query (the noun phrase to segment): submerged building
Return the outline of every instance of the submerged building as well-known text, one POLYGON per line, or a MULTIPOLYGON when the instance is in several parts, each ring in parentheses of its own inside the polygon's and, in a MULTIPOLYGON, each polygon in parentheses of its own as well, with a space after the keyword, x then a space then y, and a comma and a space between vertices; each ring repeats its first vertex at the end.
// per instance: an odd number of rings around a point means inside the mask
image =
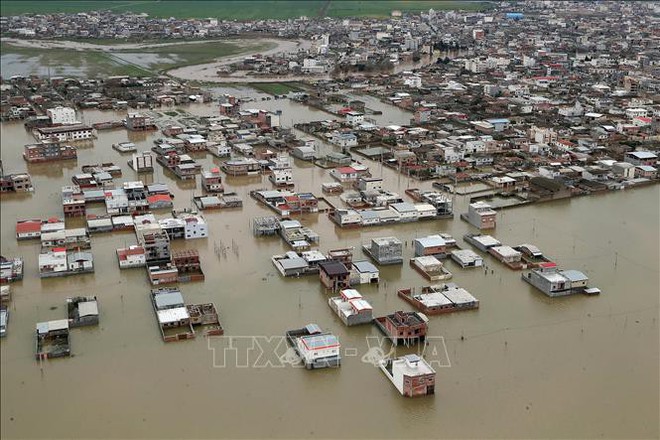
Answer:
POLYGON ((559 270, 555 263, 547 263, 522 275, 522 279, 550 297, 557 297, 580 293, 591 295, 599 294, 600 290, 596 288, 589 288, 588 285, 589 278, 583 273, 576 270, 559 270))
POLYGON ((340 348, 339 339, 330 333, 323 332, 317 324, 309 324, 302 329, 286 331, 286 336, 288 341, 292 346, 300 358, 307 369, 311 369, 333 367, 339 367, 341 363, 340 348))
POLYGON ((469 223, 473 226, 479 229, 494 229, 496 226, 496 218, 497 214, 488 203, 480 201, 479 202, 471 203, 468 208, 468 212, 465 214, 461 214, 461 218, 469 223))
POLYGON ((435 378, 436 372, 424 359, 415 354, 410 354, 394 359, 385 359, 380 362, 380 368, 403 396, 408 397, 414 397, 434 394, 435 388, 435 378))

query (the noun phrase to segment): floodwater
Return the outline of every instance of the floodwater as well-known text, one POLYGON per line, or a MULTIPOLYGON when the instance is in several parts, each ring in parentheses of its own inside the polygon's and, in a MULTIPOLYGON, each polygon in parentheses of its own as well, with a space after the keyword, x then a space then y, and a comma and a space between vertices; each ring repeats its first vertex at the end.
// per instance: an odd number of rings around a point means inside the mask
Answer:
POLYGON ((16 75, 20 75, 25 76, 33 74, 44 76, 51 74, 66 75, 81 75, 85 70, 85 66, 62 65, 50 67, 41 62, 41 57, 37 56, 29 56, 18 54, 7 53, 0 56, 0 68, 3 76, 10 77, 16 75))
MULTIPOLYGON (((114 45, 98 45, 82 42, 63 41, 21 40, 10 38, 6 38, 2 40, 21 47, 47 49, 51 48, 58 49, 64 48, 81 51, 91 49, 111 55, 117 62, 133 64, 148 68, 156 64, 180 62, 181 58, 175 53, 164 54, 152 53, 148 49, 177 45, 211 43, 220 41, 240 45, 245 44, 245 40, 205 40, 144 44, 130 43, 114 45), (122 49, 145 49, 144 52, 129 53, 121 52, 122 49)), ((191 66, 186 66, 174 69, 170 73, 174 76, 188 80, 193 79, 205 80, 207 75, 217 80, 216 70, 220 67, 240 60, 245 57, 259 53, 266 55, 281 52, 291 52, 300 48, 310 48, 311 42, 307 41, 295 41, 269 38, 249 40, 250 44, 257 47, 249 46, 244 52, 235 55, 220 57, 214 62, 191 66)), ((0 55, 0 67, 4 76, 37 74, 44 76, 51 74, 78 76, 85 76, 93 66, 89 66, 84 62, 75 64, 68 63, 53 65, 50 69, 41 62, 42 56, 34 56, 9 53, 0 55)), ((241 78, 234 81, 240 82, 241 78)))
POLYGON ((170 63, 175 63, 181 61, 181 57, 177 54, 163 54, 143 52, 141 53, 125 53, 117 52, 112 54, 113 57, 120 60, 125 63, 138 65, 145 68, 150 68, 153 64, 170 63))
MULTIPOLYGON (((438 363, 435 396, 415 399, 402 398, 380 370, 361 359, 369 350, 367 336, 380 336, 373 326, 346 328, 331 310, 316 276, 284 280, 272 266, 269 256, 289 250, 278 237, 253 238, 249 219, 272 213, 247 196, 250 189, 271 187, 266 178, 226 178, 225 186, 243 196, 242 210, 205 212, 211 233, 208 239, 175 242, 174 247, 199 249, 207 281, 179 285, 187 303, 214 302, 219 309, 226 337, 208 339, 200 335, 195 340, 163 344, 149 300, 149 286, 144 269, 119 270, 114 249, 136 242, 133 233, 94 234, 92 241, 96 273, 68 278, 40 280, 37 274, 38 242, 15 242, 14 223, 19 218, 61 216, 59 189, 85 164, 111 160, 122 167, 125 181, 139 178, 110 144, 130 140, 147 150, 159 133, 133 134, 120 130, 101 132, 93 147, 80 148, 78 162, 28 166, 36 188, 35 194, 2 196, 2 255, 25 257, 25 280, 13 286, 8 335, 0 344, 2 389, 0 395, 2 437, 169 438, 173 437, 388 438, 509 438, 658 437, 658 370, 659 186, 654 186, 503 211, 493 235, 506 244, 534 243, 563 267, 581 270, 604 292, 598 297, 547 298, 520 279, 520 275, 486 256, 487 269, 463 270, 448 261, 455 282, 481 300, 481 309, 430 318, 430 333, 437 352, 426 355, 438 363), (343 361, 340 369, 312 371, 280 365, 270 349, 259 361, 251 351, 244 368, 234 359, 244 354, 239 336, 278 336, 311 322, 335 333, 343 344, 343 361), (39 363, 34 360, 34 323, 65 317, 65 297, 92 294, 99 297, 101 320, 99 327, 71 331, 72 357, 39 363), (223 355, 231 336, 238 355, 223 355)), ((356 259, 364 257, 359 246, 374 237, 394 235, 407 242, 403 259, 412 257, 411 239, 443 231, 459 239, 472 229, 458 218, 357 230, 340 230, 322 214, 299 216, 302 223, 320 234, 320 250, 354 245, 356 259)), ((375 316, 411 308, 396 295, 396 289, 429 284, 407 265, 382 267, 380 286, 357 287, 374 307, 375 316)), ((1 125, 2 157, 6 171, 27 169, 20 155, 23 145, 33 140, 20 123, 1 125)), ((330 118, 324 113, 285 100, 248 102, 244 106, 283 109, 285 123, 330 118)), ((175 209, 189 208, 192 193, 200 194, 199 183, 176 181, 159 166, 151 181, 166 182, 175 194, 175 209)), ((306 163, 295 162, 296 188, 320 194, 321 183, 331 181, 327 171, 306 163)), ((401 192, 421 184, 370 161, 373 175, 383 177, 385 188, 401 192)), ((86 123, 119 118, 122 113, 90 111, 84 113, 86 123)), ((456 213, 464 212, 470 196, 456 196, 456 213)), ((201 114, 214 112, 213 106, 198 105, 187 110, 201 114)), ((219 161, 209 155, 200 159, 206 167, 219 161)))

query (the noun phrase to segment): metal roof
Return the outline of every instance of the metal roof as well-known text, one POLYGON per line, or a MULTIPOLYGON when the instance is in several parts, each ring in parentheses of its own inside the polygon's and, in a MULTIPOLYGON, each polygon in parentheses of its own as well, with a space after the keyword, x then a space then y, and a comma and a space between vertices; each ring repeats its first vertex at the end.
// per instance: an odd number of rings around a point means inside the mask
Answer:
POLYGON ((403 203, 394 203, 389 205, 390 208, 398 212, 416 212, 417 210, 415 206, 411 203, 405 202, 401 202, 403 203))
POLYGON ((351 306, 357 311, 367 310, 371 310, 373 309, 369 302, 361 298, 359 299, 354 299, 350 301, 351 306))
POLYGON ((360 260, 362 261, 353 261, 352 263, 358 272, 365 273, 378 273, 379 271, 377 267, 373 264, 371 262, 364 260, 360 260))
POLYGON ((160 310, 157 312, 158 318, 159 323, 164 324, 168 323, 177 322, 189 318, 189 314, 186 307, 179 307, 165 310, 160 310))
POLYGON ((432 266, 441 266, 442 264, 437 258, 431 255, 426 255, 428 256, 423 256, 417 257, 412 260, 414 260, 420 264, 424 268, 432 266))
POLYGON ((564 270, 559 273, 568 279, 572 282, 581 281, 586 281, 589 279, 586 275, 579 271, 575 270, 564 270))
POLYGON ((182 306, 184 303, 182 295, 179 291, 169 291, 165 292, 160 292, 154 295, 154 301, 158 309, 165 309, 170 308, 176 306, 182 306))
POLYGON ((329 276, 340 275, 345 275, 349 271, 343 263, 336 261, 324 261, 319 263, 320 269, 326 272, 329 276))
POLYGON ((311 323, 305 326, 305 328, 309 334, 313 334, 320 333, 322 332, 320 327, 316 324, 311 323))
POLYGON ((294 258, 287 258, 276 260, 281 265, 284 270, 296 269, 300 269, 305 268, 309 266, 308 262, 305 259, 298 257, 294 258))
POLYGON ((658 157, 657 155, 651 152, 647 151, 637 151, 633 152, 630 152, 626 154, 633 156, 638 159, 653 159, 658 157))
POLYGON ((447 298, 446 296, 441 293, 437 292, 428 293, 422 294, 414 297, 427 307, 439 306, 443 306, 452 304, 452 301, 447 298))
POLYGON ((485 246, 497 246, 501 245, 501 242, 493 237, 489 235, 477 235, 472 237, 472 239, 480 243, 485 246))
POLYGON ((63 330, 69 328, 69 324, 67 319, 60 320, 56 320, 44 322, 36 323, 36 327, 38 334, 46 334, 51 331, 63 330))
POLYGON ((323 349, 339 347, 339 342, 336 336, 329 334, 323 334, 319 335, 313 335, 300 337, 304 346, 308 350, 319 350, 323 349))
POLYGON ((518 251, 517 251, 510 246, 496 246, 491 248, 493 252, 495 252, 503 256, 504 257, 514 257, 519 256, 522 254, 518 251))
POLYGON ((482 260, 481 256, 475 252, 469 249, 461 249, 452 251, 452 255, 454 255, 461 261, 465 263, 471 262, 473 261, 482 260))
POLYGON ((347 300, 358 299, 362 298, 362 295, 355 289, 345 289, 341 291, 342 298, 343 297, 347 300))
POLYGON ((92 301, 78 302, 78 314, 80 317, 91 316, 98 316, 98 306, 97 301, 92 301))
POLYGON ((445 246, 446 242, 445 239, 438 235, 433 235, 425 237, 418 238, 414 240, 423 246, 426 247, 445 246))
POLYGON ((473 296, 466 290, 462 288, 450 288, 442 292, 452 303, 457 304, 465 304, 475 302, 478 300, 473 296))

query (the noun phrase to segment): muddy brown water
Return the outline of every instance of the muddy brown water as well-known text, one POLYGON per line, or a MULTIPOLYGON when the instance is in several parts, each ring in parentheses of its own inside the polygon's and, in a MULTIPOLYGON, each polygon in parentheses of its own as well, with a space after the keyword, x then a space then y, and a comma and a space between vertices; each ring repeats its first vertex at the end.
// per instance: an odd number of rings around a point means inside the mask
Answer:
MULTIPOLYGON (((92 239, 96 273, 59 279, 40 280, 37 273, 38 241, 16 242, 14 228, 16 219, 62 215, 59 191, 84 164, 111 160, 122 167, 125 181, 139 177, 125 164, 128 157, 111 149, 111 143, 130 140, 147 150, 158 133, 131 134, 123 130, 102 131, 92 147, 80 148, 78 161, 27 166, 21 157, 22 145, 34 141, 20 123, 1 124, 2 158, 6 171, 30 171, 37 191, 31 195, 2 195, 2 255, 25 257, 25 280, 13 285, 8 335, 1 341, 1 433, 3 438, 33 437, 142 438, 196 437, 376 438, 537 437, 658 437, 658 344, 659 188, 655 186, 514 209, 501 213, 494 235, 505 244, 533 243, 563 267, 581 270, 604 292, 598 297, 547 298, 520 280, 520 275, 486 256, 487 269, 464 270, 448 261, 454 282, 467 289, 482 302, 479 310, 430 317, 430 334, 441 351, 428 357, 451 365, 437 368, 435 397, 404 399, 378 369, 361 359, 370 347, 367 337, 380 336, 375 326, 345 327, 331 309, 316 277, 281 278, 269 258, 289 250, 279 238, 253 238, 249 219, 272 213, 247 196, 250 189, 271 187, 266 178, 223 178, 226 188, 243 196, 242 210, 204 212, 211 229, 209 239, 174 242, 174 249, 193 248, 200 251, 206 282, 179 285, 187 303, 215 302, 227 337, 163 344, 149 300, 149 286, 144 269, 119 270, 114 249, 135 242, 133 233, 95 234, 92 239), (287 366, 276 368, 275 350, 265 350, 270 366, 243 368, 223 350, 231 336, 241 351, 239 336, 278 336, 313 321, 338 335, 345 352, 341 369, 310 371, 287 366), (69 295, 98 295, 101 316, 99 327, 71 330, 72 357, 38 364, 34 359, 34 323, 65 317, 64 299, 69 295), (213 249, 224 245, 224 254, 213 249)), ((392 235, 406 241, 404 261, 412 256, 411 239, 433 233, 448 232, 467 248, 461 237, 472 229, 459 218, 356 230, 341 230, 322 214, 296 217, 321 235, 319 250, 355 245, 355 258, 366 258, 359 248, 371 238, 392 235)), ((395 295, 398 288, 427 285, 427 281, 407 265, 381 268, 381 285, 358 287, 378 315, 411 308, 395 295)), ((321 195, 321 183, 331 181, 327 171, 296 160, 294 174, 297 188, 321 195)), ((174 192, 176 209, 189 208, 192 195, 201 193, 199 183, 177 181, 159 166, 151 181, 166 182, 174 192)), ((283 108, 285 121, 327 119, 329 115, 284 100, 246 103, 246 107, 283 108)), ((373 175, 383 177, 385 188, 403 193, 407 187, 428 187, 369 162, 373 175)), ((89 111, 83 117, 88 123, 119 118, 121 113, 89 111)), ((465 212, 468 198, 457 196, 456 213, 465 212)), ((215 107, 199 105, 188 110, 201 114, 213 112, 215 107)), ((220 163, 209 155, 199 158, 205 167, 220 163)), ((246 357, 251 365, 263 365, 252 353, 246 357)), ((82 222, 66 220, 69 228, 82 222)))

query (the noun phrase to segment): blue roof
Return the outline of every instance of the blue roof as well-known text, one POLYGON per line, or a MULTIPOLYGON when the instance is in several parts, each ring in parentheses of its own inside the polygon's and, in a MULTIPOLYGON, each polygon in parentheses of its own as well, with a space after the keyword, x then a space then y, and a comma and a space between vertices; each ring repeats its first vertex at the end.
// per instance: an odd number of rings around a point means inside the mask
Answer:
POLYGON ((321 331, 320 327, 316 324, 309 324, 305 326, 305 328, 310 334, 321 333, 321 331))
POLYGON ((565 270, 560 272, 560 274, 567 278, 572 282, 577 281, 583 281, 588 280, 587 276, 581 272, 576 270, 565 270))
POLYGON ((355 268, 360 272, 369 272, 373 273, 375 272, 379 272, 376 266, 371 263, 371 262, 364 260, 360 261, 353 261, 352 263, 355 268))
POLYGON ((314 349, 331 346, 340 344, 336 336, 329 334, 323 334, 320 335, 305 336, 302 338, 306 347, 309 349, 314 349))
POLYGON ((488 122, 492 124, 497 124, 510 123, 510 120, 506 118, 495 118, 493 119, 486 119, 486 122, 488 122))

